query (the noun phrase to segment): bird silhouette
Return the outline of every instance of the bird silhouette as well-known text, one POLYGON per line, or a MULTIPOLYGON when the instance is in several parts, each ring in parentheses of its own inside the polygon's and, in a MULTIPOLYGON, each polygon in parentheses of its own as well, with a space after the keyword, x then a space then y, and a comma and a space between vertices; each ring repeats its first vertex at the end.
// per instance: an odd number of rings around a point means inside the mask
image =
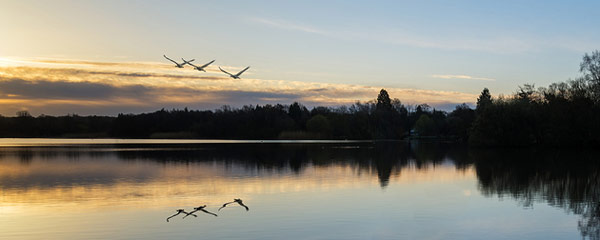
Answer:
POLYGON ((204 209, 206 206, 207 205, 202 205, 204 206, 201 206, 194 208, 194 211, 192 211, 186 214, 187 215, 182 218, 184 218, 190 215, 193 215, 194 212, 201 211, 203 212, 214 216, 217 217, 218 215, 208 211, 204 209))
POLYGON ((230 202, 223 204, 224 205, 217 210, 219 211, 223 208, 224 208, 229 204, 233 203, 237 203, 241 206, 244 207, 248 212, 249 210, 249 208, 245 205, 243 203, 241 199, 234 199, 234 201, 232 202, 230 202))
POLYGON ((173 60, 169 58, 165 55, 163 55, 163 57, 172 62, 177 66, 175 67, 182 68, 183 68, 185 64, 189 64, 195 60, 195 59, 190 60, 188 61, 184 60, 184 62, 180 64, 173 60))
POLYGON ((186 61, 186 60, 182 58, 183 61, 189 65, 193 66, 195 70, 206 72, 204 69, 205 68, 214 62, 216 60, 213 60, 201 66, 197 66, 191 63, 191 61, 186 61))
POLYGON ((174 217, 182 213, 188 214, 185 216, 190 215, 194 215, 192 216, 196 217, 198 216, 192 213, 188 213, 183 209, 178 209, 176 214, 173 215, 167 218, 166 221, 169 222, 169 219, 174 217))
POLYGON ((247 67, 241 71, 236 74, 232 74, 224 70, 220 67, 219 68, 222 72, 228 74, 231 78, 236 79, 240 79, 240 77, 238 77, 248 69, 251 67, 249 66, 247 67))

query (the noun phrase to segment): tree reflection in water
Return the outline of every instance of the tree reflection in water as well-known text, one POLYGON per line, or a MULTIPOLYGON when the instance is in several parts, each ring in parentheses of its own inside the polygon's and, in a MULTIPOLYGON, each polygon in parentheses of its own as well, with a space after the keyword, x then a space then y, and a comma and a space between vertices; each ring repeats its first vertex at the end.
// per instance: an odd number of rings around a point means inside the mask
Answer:
POLYGON ((234 146, 221 144, 207 145, 200 149, 180 148, 171 148, 167 151, 144 150, 136 151, 118 151, 119 158, 129 161, 148 160, 165 163, 170 162, 186 163, 218 161, 230 166, 244 166, 246 170, 292 172, 299 175, 308 165, 317 167, 340 166, 348 166, 354 168, 360 172, 367 172, 378 176, 381 188, 388 186, 391 175, 399 175, 404 168, 411 167, 422 169, 438 165, 446 161, 454 163, 458 169, 464 169, 469 167, 467 147, 460 145, 454 145, 438 143, 430 143, 424 144, 401 142, 374 142, 376 143, 348 144, 244 144, 234 146))
POLYGON ((479 188, 483 195, 490 196, 497 195, 501 197, 507 195, 520 201, 526 206, 530 206, 537 201, 545 202, 552 206, 560 207, 568 210, 573 213, 581 216, 578 224, 578 228, 582 235, 591 239, 600 239, 600 165, 598 152, 574 150, 525 149, 495 150, 474 150, 470 152, 470 156, 473 160, 479 183, 479 188))
MULTIPOLYGON (((309 166, 318 167, 339 166, 352 168, 359 174, 367 173, 377 176, 382 189, 388 186, 391 176, 400 175, 404 168, 424 169, 441 164, 452 164, 458 169, 474 168, 477 175, 479 191, 485 196, 511 197, 518 200, 526 207, 530 207, 536 202, 542 202, 565 209, 580 216, 578 228, 583 237, 600 240, 600 153, 575 149, 565 150, 541 149, 470 149, 462 145, 440 143, 374 142, 376 143, 284 144, 212 144, 190 145, 126 145, 77 147, 17 148, 5 148, 0 151, 0 161, 7 156, 16 155, 24 165, 31 164, 32 159, 45 159, 64 158, 75 161, 83 155, 94 158, 101 158, 115 154, 120 161, 150 161, 162 164, 191 164, 199 162, 219 162, 228 167, 245 168, 246 172, 253 172, 258 175, 264 172, 275 172, 300 174, 309 166)), ((25 181, 13 181, 13 187, 27 187, 32 184, 40 185, 78 181, 97 181, 92 183, 98 184, 114 182, 109 173, 92 178, 87 178, 75 175, 71 179, 29 182, 25 181)), ((11 185, 6 179, 3 183, 11 185)))
POLYGON ((328 145, 246 145, 233 148, 214 145, 211 151, 204 151, 201 155, 187 151, 164 153, 163 157, 154 152, 133 151, 120 153, 122 158, 131 160, 142 159, 152 159, 158 161, 222 161, 230 163, 242 164, 248 168, 301 172, 308 165, 319 166, 342 165, 354 167, 361 171, 377 175, 382 188, 388 186, 391 175, 400 175, 403 168, 412 167, 420 169, 438 165, 447 161, 453 163, 457 169, 464 169, 473 166, 476 171, 480 190, 484 196, 509 196, 522 202, 525 207, 530 207, 535 201, 542 201, 552 206, 561 207, 581 216, 578 228, 582 235, 591 239, 600 239, 600 161, 600 153, 594 151, 537 149, 469 149, 463 145, 436 143, 375 142, 371 144, 349 145, 332 144, 328 145))

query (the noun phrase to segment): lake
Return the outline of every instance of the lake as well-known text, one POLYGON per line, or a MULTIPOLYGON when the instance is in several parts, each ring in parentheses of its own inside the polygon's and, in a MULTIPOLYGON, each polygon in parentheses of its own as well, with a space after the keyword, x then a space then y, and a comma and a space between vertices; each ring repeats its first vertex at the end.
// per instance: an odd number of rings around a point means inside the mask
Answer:
POLYGON ((0 239, 375 239, 582 239, 600 239, 600 165, 598 152, 581 150, 523 149, 470 149, 462 145, 432 142, 264 141, 99 140, 1 139, 0 147, 0 239), (207 205, 205 209, 218 217, 199 211, 185 218, 181 214, 165 221, 179 209, 190 211, 201 205, 207 205), (250 211, 235 203, 219 208, 239 197, 250 211))

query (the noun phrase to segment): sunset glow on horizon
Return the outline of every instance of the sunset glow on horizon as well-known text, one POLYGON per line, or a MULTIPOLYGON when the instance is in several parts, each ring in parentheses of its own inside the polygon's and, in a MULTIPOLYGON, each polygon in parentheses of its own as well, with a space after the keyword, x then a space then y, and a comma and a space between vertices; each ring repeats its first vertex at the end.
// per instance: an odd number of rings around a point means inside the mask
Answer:
MULTIPOLYGON (((237 106, 258 104, 289 104, 295 101, 311 106, 333 106, 350 105, 358 101, 366 102, 375 98, 380 88, 371 86, 331 83, 253 79, 252 69, 247 73, 247 77, 240 79, 232 79, 220 73, 212 65, 202 77, 193 69, 175 69, 168 64, 155 62, 96 62, 72 60, 14 60, 4 59, 0 71, 0 87, 4 92, 0 94, 0 104, 3 115, 11 115, 18 111, 26 110, 34 114, 57 114, 76 113, 89 115, 98 114, 116 115, 118 113, 126 113, 157 110, 161 108, 170 108, 215 109, 223 105, 237 106), (82 110, 69 112, 65 106, 82 110)), ((402 98, 406 104, 428 103, 434 106, 453 105, 472 102, 478 95, 457 92, 394 88, 386 88, 394 98, 402 98)))
POLYGON ((380 88, 388 90, 391 97, 411 105, 426 103, 435 108, 448 111, 463 103, 473 106, 482 88, 489 88, 493 96, 514 94, 519 85, 532 84, 539 87, 578 77, 578 63, 584 53, 597 49, 600 33, 591 31, 598 17, 593 10, 600 6, 595 1, 565 2, 560 1, 483 3, 459 0, 453 4, 385 1, 374 4, 363 2, 242 2, 234 1, 212 2, 180 1, 175 2, 149 1, 73 1, 63 0, 49 2, 37 1, 3 1, 0 13, 0 114, 13 117, 17 111, 27 110, 33 115, 50 114, 112 115, 155 111, 163 108, 211 110, 227 105, 234 107, 261 104, 290 104, 296 101, 309 107, 349 105, 375 99, 380 88), (179 70, 163 57, 163 53, 174 59, 196 59, 195 63, 200 65, 216 60, 205 72, 194 71, 189 65, 179 70), (233 72, 252 66, 240 79, 231 79, 219 71, 218 66, 233 72))

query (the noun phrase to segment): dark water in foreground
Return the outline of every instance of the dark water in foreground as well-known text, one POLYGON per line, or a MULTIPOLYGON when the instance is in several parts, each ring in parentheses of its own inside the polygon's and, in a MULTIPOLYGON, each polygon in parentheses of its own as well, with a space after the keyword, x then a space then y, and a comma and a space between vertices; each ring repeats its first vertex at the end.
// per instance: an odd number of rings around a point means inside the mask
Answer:
POLYGON ((0 239, 343 239, 579 239, 583 238, 600 239, 600 153, 576 150, 518 149, 469 150, 463 146, 434 143, 237 143, 218 143, 161 144, 153 142, 141 144, 97 144, 37 146, 0 146, 0 239), (180 208, 188 210, 206 203, 208 211, 218 213, 218 217, 198 212, 198 217, 173 217, 169 223, 164 220, 180 208), (247 211, 238 205, 231 205, 218 212, 220 205, 240 197, 251 210, 247 211))

